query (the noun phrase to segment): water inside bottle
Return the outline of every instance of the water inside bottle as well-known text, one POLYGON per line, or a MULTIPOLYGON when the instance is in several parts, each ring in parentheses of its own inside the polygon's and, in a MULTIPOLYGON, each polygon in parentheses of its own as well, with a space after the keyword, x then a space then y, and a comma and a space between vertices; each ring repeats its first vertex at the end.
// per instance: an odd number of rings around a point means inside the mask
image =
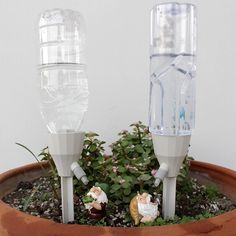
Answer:
POLYGON ((87 77, 86 70, 86 66, 82 64, 56 64, 54 65, 40 66, 39 71, 41 80, 40 83, 40 95, 41 97, 40 102, 41 102, 40 106, 42 115, 48 128, 51 133, 65 132, 72 131, 78 131, 80 127, 83 120, 84 114, 87 110, 88 106, 88 94, 89 96, 87 77))
POLYGON ((194 128, 195 112, 195 87, 194 80, 196 68, 195 63, 195 55, 187 54, 156 54, 151 56, 151 61, 150 96, 149 126, 151 132, 158 135, 191 135, 191 129, 194 128))

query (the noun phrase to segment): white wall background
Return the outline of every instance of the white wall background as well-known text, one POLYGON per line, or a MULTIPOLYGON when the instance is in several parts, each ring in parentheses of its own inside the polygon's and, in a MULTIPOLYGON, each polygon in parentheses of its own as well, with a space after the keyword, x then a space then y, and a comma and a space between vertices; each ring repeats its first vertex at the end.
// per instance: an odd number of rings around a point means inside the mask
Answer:
MULTIPOLYGON (((158 1, 152 0, 63 0, 42 0, 38 1, 26 0, 0 0, 0 104, 1 108, 0 127, 0 172, 34 161, 30 155, 14 143, 20 142, 26 145, 36 153, 46 145, 47 131, 43 124, 39 113, 36 82, 37 78, 36 66, 38 62, 37 53, 37 40, 36 36, 38 15, 44 10, 57 7, 74 9, 80 11, 84 16, 87 26, 90 99, 89 109, 83 129, 95 131, 101 134, 101 138, 110 143, 116 139, 119 131, 127 128, 130 123, 141 120, 147 123, 149 72, 149 10, 158 1)), ((236 75, 236 30, 235 26, 236 18, 236 0, 217 1, 203 0, 190 1, 198 6, 198 31, 199 35, 198 46, 197 108, 196 127, 192 139, 192 145, 190 153, 195 159, 220 164, 224 166, 236 169, 236 75)))

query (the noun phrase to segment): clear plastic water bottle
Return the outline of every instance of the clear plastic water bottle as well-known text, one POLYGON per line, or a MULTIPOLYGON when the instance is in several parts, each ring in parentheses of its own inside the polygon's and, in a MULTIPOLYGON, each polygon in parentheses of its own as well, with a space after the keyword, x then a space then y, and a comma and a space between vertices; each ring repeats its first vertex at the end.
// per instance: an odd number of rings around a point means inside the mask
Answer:
POLYGON ((149 127, 151 132, 157 135, 175 136, 184 135, 190 135, 195 121, 195 98, 196 46, 196 15, 195 6, 190 4, 168 3, 156 5, 152 10, 151 15, 151 39, 150 72, 150 94, 149 127))
POLYGON ((87 110, 88 106, 88 86, 85 57, 85 37, 84 22, 82 16, 77 12, 70 10, 53 9, 44 12, 41 16, 39 22, 40 52, 40 64, 39 68, 40 82, 40 106, 42 115, 48 128, 51 133, 70 132, 74 132, 78 131, 83 120, 84 114, 87 110))

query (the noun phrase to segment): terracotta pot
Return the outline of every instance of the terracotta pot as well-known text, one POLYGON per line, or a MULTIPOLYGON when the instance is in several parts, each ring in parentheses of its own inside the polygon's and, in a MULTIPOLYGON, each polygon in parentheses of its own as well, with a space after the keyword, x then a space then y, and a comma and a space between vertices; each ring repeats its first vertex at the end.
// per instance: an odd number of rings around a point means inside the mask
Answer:
MULTIPOLYGON (((0 200, 0 236, 80 236, 102 236, 114 235, 121 236, 125 235, 146 236, 151 236, 158 235, 162 236, 185 235, 211 235, 236 236, 236 210, 231 211, 222 215, 205 220, 198 221, 193 223, 155 227, 138 227, 130 228, 100 227, 81 225, 68 225, 56 223, 52 221, 28 215, 12 208, 0 200)), ((191 174, 203 183, 215 183, 227 196, 236 201, 236 172, 225 168, 210 164, 195 161, 191 161, 191 174)), ((39 164, 32 164, 11 170, 0 175, 0 198, 13 190, 20 181, 29 180, 33 180, 41 175, 41 170, 39 164)))

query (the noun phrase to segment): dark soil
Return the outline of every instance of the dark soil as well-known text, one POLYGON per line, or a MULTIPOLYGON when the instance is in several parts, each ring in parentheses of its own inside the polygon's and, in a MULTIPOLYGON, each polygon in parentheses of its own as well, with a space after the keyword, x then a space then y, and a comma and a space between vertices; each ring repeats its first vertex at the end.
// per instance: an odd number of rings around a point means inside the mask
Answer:
MULTIPOLYGON (((18 185, 16 190, 4 197, 3 201, 10 205, 10 206, 19 210, 35 216, 53 220, 57 222, 61 222, 61 206, 60 199, 57 198, 55 193, 52 188, 50 177, 42 177, 32 182, 22 182, 18 185)), ((151 225, 161 225, 171 223, 183 223, 191 221, 210 217, 232 210, 236 208, 236 204, 225 196, 219 193, 209 194, 212 197, 206 196, 206 187, 200 185, 195 181, 195 191, 190 194, 182 195, 177 194, 176 217, 175 221, 165 221, 160 218, 151 225)), ((121 227, 131 227, 133 226, 128 209, 128 205, 115 206, 110 200, 107 207, 107 216, 102 219, 103 220, 98 221, 90 219, 81 200, 83 196, 74 196, 75 212, 75 221, 70 223, 94 225, 103 225, 121 227)), ((155 196, 161 199, 160 195, 155 196)), ((161 213, 161 204, 159 210, 161 213)), ((58 196, 60 191, 59 189, 58 189, 58 196)))

